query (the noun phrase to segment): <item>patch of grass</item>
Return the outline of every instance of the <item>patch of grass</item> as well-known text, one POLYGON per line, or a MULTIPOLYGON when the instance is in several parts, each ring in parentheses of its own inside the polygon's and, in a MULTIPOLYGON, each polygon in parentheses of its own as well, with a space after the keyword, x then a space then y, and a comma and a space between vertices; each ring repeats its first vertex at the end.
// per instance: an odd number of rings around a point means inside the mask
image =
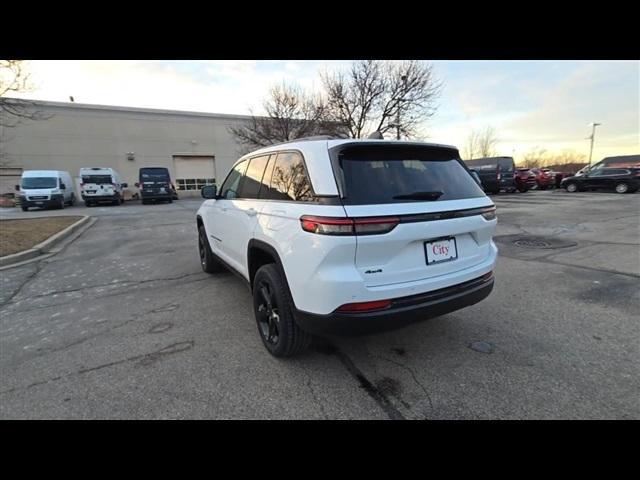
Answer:
POLYGON ((51 216, 53 217, 42 218, 7 220, 0 220, 0 256, 8 255, 27 250, 42 242, 82 218, 79 216, 51 216))

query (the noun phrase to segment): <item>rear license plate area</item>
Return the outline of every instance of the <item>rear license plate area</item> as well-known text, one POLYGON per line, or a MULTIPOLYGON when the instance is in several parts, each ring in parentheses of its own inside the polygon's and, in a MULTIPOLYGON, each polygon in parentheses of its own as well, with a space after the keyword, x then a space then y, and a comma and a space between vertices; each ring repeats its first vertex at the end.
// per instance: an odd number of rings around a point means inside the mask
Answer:
POLYGON ((424 245, 426 264, 430 265, 442 263, 458 259, 457 245, 455 237, 444 237, 425 241, 424 245))

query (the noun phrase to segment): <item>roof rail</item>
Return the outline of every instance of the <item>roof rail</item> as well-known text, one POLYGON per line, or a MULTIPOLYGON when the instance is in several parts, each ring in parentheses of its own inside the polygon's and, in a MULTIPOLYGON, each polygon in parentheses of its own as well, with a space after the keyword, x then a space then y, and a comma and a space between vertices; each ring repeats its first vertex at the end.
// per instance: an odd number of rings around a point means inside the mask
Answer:
POLYGON ((323 140, 334 140, 339 139, 350 138, 347 136, 325 135, 319 135, 317 136, 312 136, 297 138, 282 142, 275 143, 269 146, 281 145, 296 142, 308 141, 323 140))

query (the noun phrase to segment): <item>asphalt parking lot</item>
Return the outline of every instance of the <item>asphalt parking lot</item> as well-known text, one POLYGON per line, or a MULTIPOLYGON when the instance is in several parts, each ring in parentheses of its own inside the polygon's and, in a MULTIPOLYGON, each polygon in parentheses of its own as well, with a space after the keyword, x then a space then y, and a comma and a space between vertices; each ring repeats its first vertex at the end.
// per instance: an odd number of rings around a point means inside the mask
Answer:
POLYGON ((485 301, 463 310, 386 334, 318 342, 302 356, 287 360, 273 359, 263 347, 256 329, 248 289, 232 274, 207 275, 199 269, 195 216, 200 200, 182 200, 169 204, 142 206, 138 201, 116 206, 22 213, 19 209, 0 209, 0 219, 44 215, 91 214, 98 221, 59 253, 43 260, 0 271, 0 418, 46 418, 79 419, 111 418, 314 419, 639 419, 640 411, 640 194, 533 192, 492 196, 498 207, 500 256, 494 292, 485 301))

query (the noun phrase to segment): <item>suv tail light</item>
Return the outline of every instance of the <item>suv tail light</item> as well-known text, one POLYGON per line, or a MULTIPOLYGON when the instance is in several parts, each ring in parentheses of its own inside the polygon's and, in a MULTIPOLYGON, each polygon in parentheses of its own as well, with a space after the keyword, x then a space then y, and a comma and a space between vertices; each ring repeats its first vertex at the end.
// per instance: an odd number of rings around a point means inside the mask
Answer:
POLYGON ((329 235, 366 235, 387 233, 394 229, 401 220, 397 217, 374 217, 352 218, 324 217, 304 215, 300 219, 302 229, 310 233, 329 235))
POLYGON ((379 301, 361 302, 355 303, 351 303, 345 304, 341 306, 336 310, 337 312, 352 313, 367 312, 385 309, 391 307, 391 300, 381 300, 379 301))
POLYGON ((481 214, 486 220, 494 220, 496 217, 496 207, 494 206, 495 207, 490 207, 483 210, 481 214))
POLYGON ((501 175, 500 172, 497 172, 496 176, 497 180, 500 180, 501 179, 501 175))

